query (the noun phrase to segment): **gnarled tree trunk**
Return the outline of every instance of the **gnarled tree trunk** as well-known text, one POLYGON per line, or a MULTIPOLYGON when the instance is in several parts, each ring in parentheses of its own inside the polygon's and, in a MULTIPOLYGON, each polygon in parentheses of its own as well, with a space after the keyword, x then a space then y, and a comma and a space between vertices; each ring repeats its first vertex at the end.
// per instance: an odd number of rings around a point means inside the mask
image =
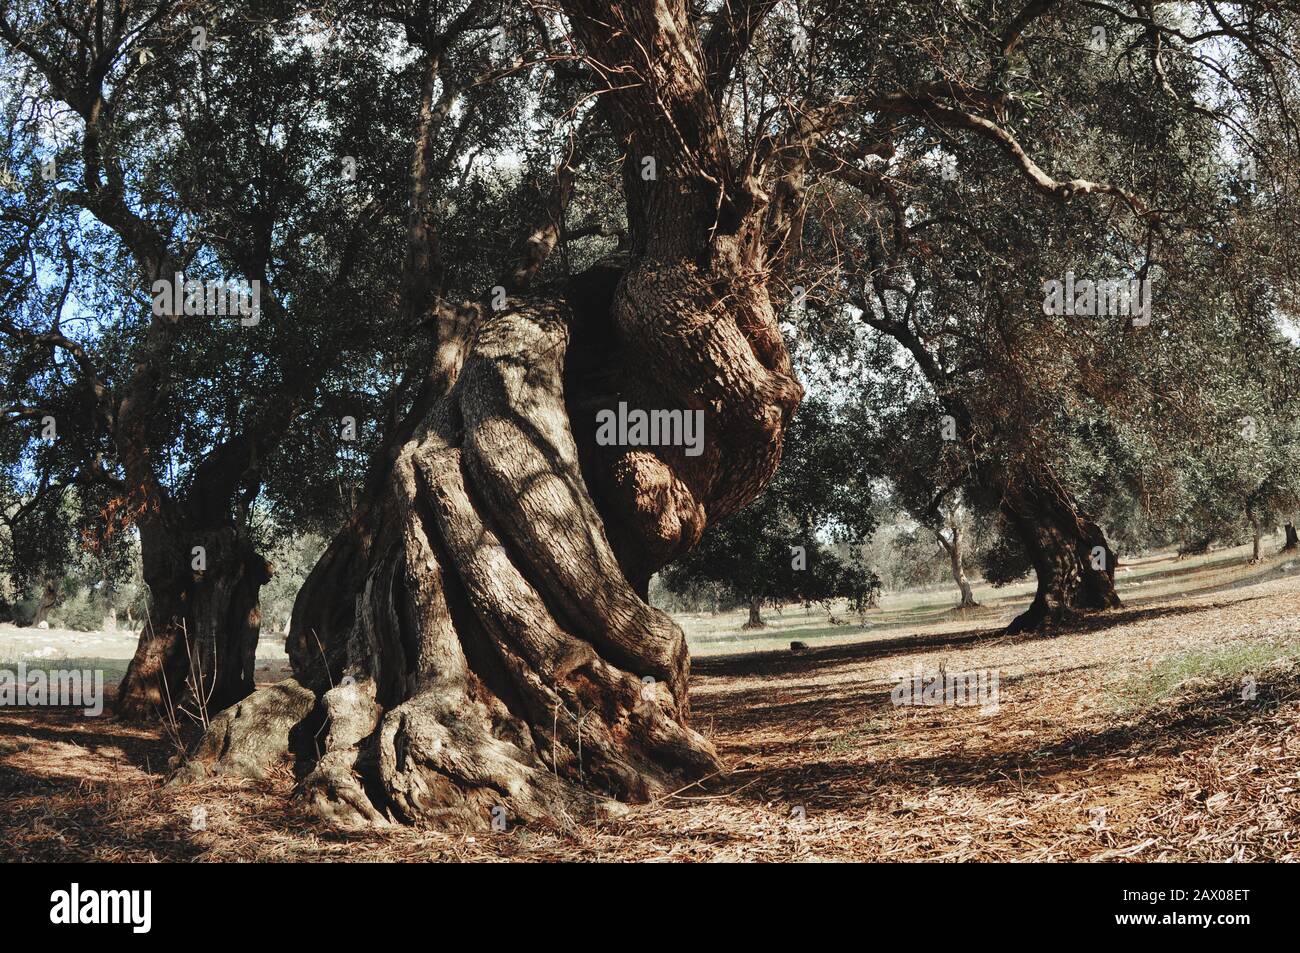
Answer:
MULTIPOLYGON (((645 800, 720 770, 712 745, 686 726, 688 661, 683 634, 668 616, 644 603, 642 588, 659 561, 694 544, 710 515, 722 516, 757 492, 777 462, 781 433, 799 394, 785 367, 760 366, 748 341, 724 311, 697 325, 709 347, 661 351, 663 379, 694 377, 689 365, 726 354, 753 374, 760 403, 725 413, 729 426, 711 414, 715 467, 735 439, 749 441, 762 469, 694 467, 678 448, 602 448, 574 441, 582 419, 626 395, 594 393, 606 381, 588 375, 573 334, 620 313, 623 290, 635 280, 627 271, 610 298, 612 274, 588 276, 559 297, 535 299, 483 317, 453 387, 431 403, 396 454, 375 501, 340 534, 313 572, 296 604, 289 647, 297 680, 321 693, 330 726, 325 755, 305 785, 319 812, 345 824, 399 819, 481 828, 497 817, 528 820, 555 818, 590 803, 582 788, 623 800, 645 800), (623 520, 621 533, 606 532, 615 518, 623 520)), ((691 390, 662 393, 660 405, 691 401, 691 390)), ((624 340, 656 331, 647 325, 625 327, 624 340)), ((637 311, 646 309, 650 288, 637 291, 637 311)), ((698 369, 726 380, 727 366, 698 369)), ((660 315, 663 322, 686 317, 678 310, 660 315)))
POLYGON ((1285 537, 1285 541, 1282 552, 1292 551, 1300 547, 1300 536, 1297 535, 1297 531, 1295 525, 1291 522, 1284 523, 1285 537))
POLYGON ((779 462, 783 433, 801 397, 764 286, 763 198, 737 184, 698 40, 679 0, 617 5, 573 0, 565 5, 577 34, 596 61, 640 78, 605 94, 608 122, 626 155, 624 178, 630 228, 627 252, 564 284, 510 298, 503 311, 436 304, 437 357, 410 414, 373 470, 363 505, 327 549, 295 603, 288 646, 297 682, 318 694, 328 729, 322 754, 303 787, 317 813, 345 825, 401 821, 480 829, 496 821, 558 819, 591 809, 594 796, 641 802, 717 773, 722 767, 710 743, 688 726, 688 655, 680 627, 645 601, 651 574, 697 543, 709 521, 725 518, 758 494, 779 462), (703 415, 704 446, 599 446, 596 414, 620 406, 703 415), (642 178, 649 156, 658 174, 642 178))
POLYGON ((1010 623, 1008 632, 1034 631, 1070 621, 1083 612, 1115 607, 1121 604, 1114 586, 1116 558, 1099 526, 1081 515, 1070 496, 1049 473, 1025 469, 1011 481, 1004 499, 1004 511, 1018 535, 1035 570, 1037 581, 1035 597, 1029 608, 1010 623))
POLYGON ((765 627, 766 624, 761 616, 761 600, 757 597, 751 597, 748 608, 748 618, 746 622, 742 627, 745 630, 751 630, 765 627))

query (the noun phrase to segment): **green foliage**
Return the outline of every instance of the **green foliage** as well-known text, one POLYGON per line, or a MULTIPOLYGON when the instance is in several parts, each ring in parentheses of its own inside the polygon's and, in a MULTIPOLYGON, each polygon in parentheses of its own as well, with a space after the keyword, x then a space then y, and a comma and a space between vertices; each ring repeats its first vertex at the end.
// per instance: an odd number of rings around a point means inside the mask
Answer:
POLYGON ((868 473, 861 467, 857 435, 851 425, 851 414, 815 396, 804 403, 787 432, 781 467, 763 494, 731 520, 709 527, 699 547, 661 573, 664 586, 680 596, 714 583, 740 604, 755 599, 765 602, 826 603, 834 599, 847 599, 859 611, 873 602, 880 586, 877 576, 861 566, 857 548, 870 534, 878 517, 868 473))
POLYGON ((40 607, 40 598, 36 596, 27 596, 21 599, 12 607, 12 620, 18 627, 25 627, 34 624, 40 607))
MULTIPOLYGON (((1120 186, 1160 213, 1149 218, 1118 197, 1056 201, 1034 191, 994 137, 961 132, 938 135, 928 122, 905 117, 865 125, 860 142, 889 141, 893 154, 864 167, 887 175, 872 189, 850 176, 823 184, 824 201, 812 203, 794 282, 815 290, 791 319, 808 348, 838 363, 838 377, 858 383, 878 416, 880 473, 891 480, 902 508, 921 524, 933 524, 936 500, 958 488, 984 524, 996 527, 1008 486, 1026 471, 1051 475, 1129 551, 1189 535, 1231 538, 1300 506, 1293 442, 1300 431, 1295 333, 1286 334, 1296 295, 1295 130, 1262 104, 1274 97, 1295 101, 1293 63, 1284 89, 1268 90, 1269 68, 1238 47, 1215 50, 1212 60, 1181 56, 1158 80, 1136 21, 1060 5, 1045 14, 1008 63, 985 62, 984 25, 1003 19, 1000 5, 979 3, 969 18, 942 17, 943 49, 964 51, 945 65, 945 84, 962 74, 972 86, 999 75, 1003 126, 1045 171, 1120 186), (1153 301, 1151 324, 1133 327, 1125 316, 1046 315, 1043 282, 1069 273, 1097 278, 1150 278, 1153 301), (1217 122, 1191 105, 1209 85, 1251 117, 1247 129, 1217 122), (1096 22, 1107 27, 1108 49, 1091 51, 1086 40, 1096 22), (1258 159, 1256 176, 1242 173, 1242 157, 1258 159), (1258 425, 1250 441, 1239 433, 1247 416, 1258 425), (956 427, 955 440, 942 437, 944 416, 956 427), (955 159, 951 177, 940 173, 945 155, 955 159)), ((868 4, 838 23, 825 54, 866 89, 925 82, 933 65, 916 6, 868 4)), ((1017 540, 1003 539, 980 558, 990 581, 1011 581, 1030 569, 1017 540)), ((1182 11, 1190 22, 1211 22, 1215 13, 1193 3, 1182 11)))
MULTIPOLYGON (((125 5, 94 38, 124 48, 103 53, 105 107, 96 150, 83 147, 89 121, 74 103, 88 83, 55 83, 37 67, 46 62, 68 72, 87 67, 77 55, 80 10, 52 19, 44 2, 5 4, 6 41, 0 42, 0 165, 15 171, 18 189, 0 188, 0 510, 12 518, 0 535, 0 568, 27 582, 65 570, 83 547, 129 546, 135 511, 115 429, 117 404, 145 367, 157 376, 141 448, 178 522, 239 526, 256 536, 267 512, 284 532, 331 532, 352 509, 373 453, 413 398, 430 360, 429 315, 401 309, 411 153, 427 61, 420 34, 450 11, 380 11, 370 4, 345 3, 317 12, 285 0, 208 5, 202 16, 212 42, 200 50, 190 42, 196 13, 187 5, 125 5), (143 280, 139 230, 152 229, 193 279, 237 278, 262 281, 262 316, 255 326, 195 315, 159 336, 143 280), (122 170, 121 197, 140 223, 124 227, 87 193, 112 170, 122 170), (59 174, 47 183, 34 169, 46 156, 54 156, 59 174), (57 439, 40 439, 45 415, 57 421, 57 439), (344 417, 356 420, 356 440, 343 439, 344 417), (53 326, 67 338, 54 346, 41 336, 53 326)), ((460 88, 451 120, 439 126, 431 152, 439 169, 437 234, 445 254, 430 277, 438 294, 478 301, 499 278, 515 238, 500 223, 533 218, 543 200, 537 187, 567 137, 572 81, 538 83, 539 68, 508 71, 494 83, 479 83, 487 40, 502 27, 527 20, 526 11, 484 10, 454 45, 440 51, 440 83, 460 88)), ((581 202, 601 193, 599 183, 583 181, 581 202)))
POLYGON ((1033 570, 1026 554, 1018 539, 1012 533, 1004 532, 999 534, 989 547, 982 553, 978 561, 981 572, 987 582, 996 587, 1003 586, 1021 580, 1033 570))
POLYGON ((53 609, 49 615, 50 626, 72 629, 80 631, 97 631, 102 628, 105 616, 105 607, 100 599, 87 592, 82 592, 53 609))
POLYGON ((271 580, 261 591, 260 602, 263 635, 277 635, 284 630, 291 616, 294 600, 303 583, 327 545, 327 540, 322 536, 309 533, 295 536, 284 536, 270 551, 267 558, 272 565, 273 573, 271 580))

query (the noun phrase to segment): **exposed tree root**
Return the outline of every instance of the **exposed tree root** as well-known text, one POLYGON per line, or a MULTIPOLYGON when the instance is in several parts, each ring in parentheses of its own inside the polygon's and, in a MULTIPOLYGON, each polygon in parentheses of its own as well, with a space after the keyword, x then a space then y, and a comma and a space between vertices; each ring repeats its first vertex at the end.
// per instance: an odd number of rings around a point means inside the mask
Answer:
POLYGON ((217 774, 227 774, 262 779, 275 764, 287 758, 295 742, 300 754, 306 754, 307 732, 312 722, 311 716, 317 704, 316 695, 291 678, 262 689, 216 715, 196 747, 180 766, 168 783, 177 783, 217 774))
MULTIPOLYGON (((299 598, 320 606, 348 600, 354 608, 351 626, 326 631, 327 642, 290 638, 295 672, 320 693, 326 725, 325 752, 302 786, 318 815, 343 826, 400 822, 482 829, 498 818, 509 822, 553 820, 591 811, 600 797, 645 802, 721 769, 712 745, 686 726, 688 661, 683 635, 672 619, 642 601, 622 573, 584 480, 565 405, 562 382, 569 316, 562 300, 492 314, 480 328, 455 387, 435 404, 395 458, 382 498, 368 512, 379 529, 357 553, 328 553, 299 598), (359 595, 338 590, 339 569, 365 560, 368 566, 359 595), (326 659, 335 688, 321 683, 326 659)), ((344 533, 332 548, 357 546, 357 537, 344 533)))

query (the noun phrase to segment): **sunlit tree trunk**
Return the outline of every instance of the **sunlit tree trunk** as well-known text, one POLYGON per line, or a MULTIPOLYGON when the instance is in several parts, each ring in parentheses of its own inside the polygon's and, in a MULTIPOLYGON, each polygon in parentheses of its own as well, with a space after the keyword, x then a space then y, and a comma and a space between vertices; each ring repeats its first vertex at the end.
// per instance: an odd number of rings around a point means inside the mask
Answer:
POLYGON ((959 521, 955 517, 949 521, 951 538, 947 537, 940 531, 935 534, 949 556, 952 575, 961 595, 957 609, 965 609, 979 607, 974 597, 972 588, 964 572, 962 535, 959 521))

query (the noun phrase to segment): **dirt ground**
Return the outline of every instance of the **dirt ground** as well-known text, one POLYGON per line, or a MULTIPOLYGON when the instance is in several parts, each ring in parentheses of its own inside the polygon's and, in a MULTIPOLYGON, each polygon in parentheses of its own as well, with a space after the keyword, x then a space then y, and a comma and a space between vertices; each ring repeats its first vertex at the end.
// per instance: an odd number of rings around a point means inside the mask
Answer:
POLYGON ((789 650, 709 655, 695 661, 692 691, 695 725, 712 738, 728 763, 729 774, 607 819, 554 830, 515 827, 499 833, 455 834, 398 828, 349 835, 320 826, 301 813, 288 772, 263 783, 220 779, 169 790, 162 787, 171 750, 159 733, 51 710, 0 708, 0 857, 12 860, 551 860, 723 861, 951 860, 1250 861, 1300 858, 1300 564, 1275 556, 1261 568, 1217 563, 1203 572, 1181 573, 1181 590, 1162 593, 1055 636, 1004 636, 1003 611, 869 634, 791 654, 789 650), (915 669, 926 673, 991 672, 998 676, 997 706, 895 706, 890 691, 915 669))

